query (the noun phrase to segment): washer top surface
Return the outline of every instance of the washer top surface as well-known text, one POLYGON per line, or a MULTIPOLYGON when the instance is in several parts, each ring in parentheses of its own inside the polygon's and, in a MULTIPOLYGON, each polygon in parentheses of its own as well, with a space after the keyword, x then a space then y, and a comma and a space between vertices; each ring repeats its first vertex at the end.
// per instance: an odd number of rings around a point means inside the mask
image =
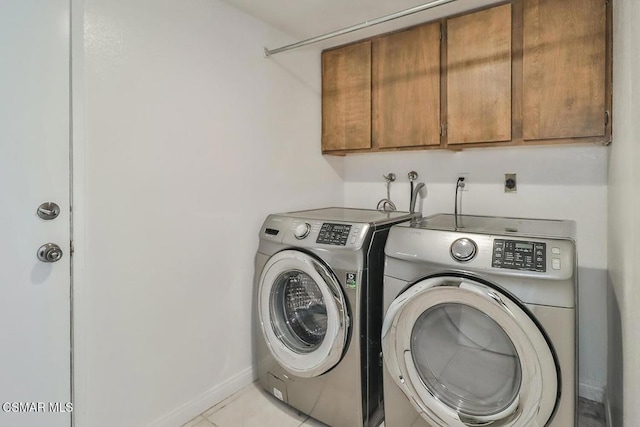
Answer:
POLYGON ((417 216, 408 212, 397 211, 389 212, 375 210, 350 208, 330 207, 326 208, 300 211, 277 214, 281 216, 291 217, 303 220, 338 221, 357 223, 364 223, 380 225, 407 220, 417 216))
POLYGON ((574 221, 566 220, 534 219, 464 215, 459 215, 457 223, 453 214, 438 214, 424 218, 417 222, 405 226, 423 229, 497 235, 518 236, 575 240, 576 226, 574 221))
POLYGON ((377 236, 376 230, 383 230, 401 222, 408 222, 412 219, 419 217, 419 214, 411 214, 407 212, 386 212, 374 210, 331 207, 327 208, 274 214, 269 215, 263 224, 260 233, 260 252, 271 255, 280 248, 262 244, 267 242, 286 246, 311 249, 342 249, 357 251, 368 248, 368 238, 377 236))

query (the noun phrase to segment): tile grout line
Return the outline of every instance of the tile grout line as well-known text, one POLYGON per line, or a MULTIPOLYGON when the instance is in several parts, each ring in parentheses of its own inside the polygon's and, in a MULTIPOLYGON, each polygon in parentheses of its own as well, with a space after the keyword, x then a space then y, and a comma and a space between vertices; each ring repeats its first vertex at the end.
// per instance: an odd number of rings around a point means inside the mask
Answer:
POLYGON ((305 417, 301 424, 300 423, 298 427, 302 427, 311 417, 308 415, 306 415, 306 419, 305 417))

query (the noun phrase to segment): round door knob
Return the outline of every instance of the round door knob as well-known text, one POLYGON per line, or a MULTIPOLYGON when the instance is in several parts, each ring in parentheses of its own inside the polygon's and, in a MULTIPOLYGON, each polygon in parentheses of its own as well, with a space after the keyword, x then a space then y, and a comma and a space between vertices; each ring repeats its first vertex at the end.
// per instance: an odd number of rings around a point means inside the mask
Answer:
POLYGON ((37 254, 37 258, 41 261, 47 263, 51 263, 56 262, 61 259, 63 255, 63 251, 57 244, 53 243, 48 243, 43 245, 38 249, 37 254))
POLYGON ((294 236, 298 239, 303 239, 308 236, 311 230, 311 228, 310 224, 306 223, 302 223, 295 228, 294 232, 294 236))
POLYGON ((458 261, 463 262, 469 261, 474 258, 477 252, 477 247, 474 241, 470 239, 466 238, 461 238, 454 241, 451 246, 450 251, 453 258, 458 261))

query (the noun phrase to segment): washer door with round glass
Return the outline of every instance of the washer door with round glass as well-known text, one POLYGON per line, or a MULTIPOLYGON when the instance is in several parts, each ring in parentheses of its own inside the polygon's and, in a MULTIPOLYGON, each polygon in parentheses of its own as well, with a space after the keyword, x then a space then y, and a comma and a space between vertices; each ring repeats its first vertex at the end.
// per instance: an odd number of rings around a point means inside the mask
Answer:
POLYGON ((545 426, 553 415, 560 392, 559 375, 555 355, 544 334, 525 308, 518 304, 507 294, 478 280, 451 275, 426 278, 412 286, 395 299, 387 311, 383 327, 383 355, 386 368, 397 385, 425 420, 439 426, 545 426))
POLYGON ((320 375, 329 370, 340 361, 347 341, 349 320, 344 296, 337 278, 323 263, 311 256, 295 250, 285 250, 274 255, 267 262, 261 274, 258 292, 258 309, 264 337, 270 351, 278 363, 290 373, 302 377, 312 377, 320 375))

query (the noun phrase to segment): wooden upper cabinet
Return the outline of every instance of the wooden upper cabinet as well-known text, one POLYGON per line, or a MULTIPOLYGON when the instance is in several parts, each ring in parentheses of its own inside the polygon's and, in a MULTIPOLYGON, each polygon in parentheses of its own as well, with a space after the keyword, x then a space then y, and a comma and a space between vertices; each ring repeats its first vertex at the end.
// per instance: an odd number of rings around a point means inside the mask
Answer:
POLYGON ((373 145, 381 148, 440 145, 440 23, 436 22, 374 39, 373 47, 373 123, 372 127, 373 137, 373 145))
POLYGON ((524 0, 523 33, 523 136, 525 140, 605 136, 606 85, 606 0, 524 0))
POLYGON ((511 3, 447 20, 447 71, 446 75, 447 99, 447 144, 456 144, 507 141, 511 141, 511 95, 512 91, 511 78, 511 3))
POLYGON ((499 5, 440 20, 326 51, 322 55, 322 149, 325 154, 417 148, 460 148, 505 145, 509 146, 575 142, 610 142, 612 130, 609 114, 612 106, 611 77, 611 54, 612 6, 609 0, 512 0, 499 5))
POLYGON ((322 59, 322 152, 330 151, 363 149, 371 148, 371 42, 367 41, 323 52, 322 59))

